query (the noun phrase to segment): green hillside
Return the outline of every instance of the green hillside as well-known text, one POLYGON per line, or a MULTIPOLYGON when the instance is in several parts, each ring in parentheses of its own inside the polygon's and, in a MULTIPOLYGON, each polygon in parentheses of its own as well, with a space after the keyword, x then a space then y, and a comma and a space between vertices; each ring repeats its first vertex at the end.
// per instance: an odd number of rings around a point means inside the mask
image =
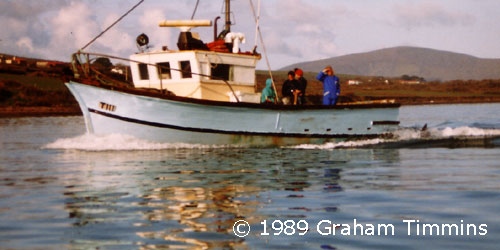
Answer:
POLYGON ((282 68, 281 70, 289 70, 297 67, 307 71, 318 72, 327 65, 332 65, 337 73, 355 75, 370 76, 399 77, 403 75, 410 75, 419 76, 429 80, 438 80, 442 81, 457 80, 469 80, 500 79, 500 59, 484 59, 462 54, 423 48, 409 47, 395 47, 364 53, 354 54, 314 61, 299 63, 282 68))

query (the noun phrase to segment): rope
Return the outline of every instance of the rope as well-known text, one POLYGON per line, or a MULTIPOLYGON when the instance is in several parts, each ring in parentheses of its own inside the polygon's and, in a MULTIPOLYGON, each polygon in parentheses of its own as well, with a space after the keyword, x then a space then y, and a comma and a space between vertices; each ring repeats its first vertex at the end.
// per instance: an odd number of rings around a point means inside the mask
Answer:
POLYGON ((256 48, 258 43, 258 32, 260 19, 260 15, 261 5, 260 7, 261 1, 259 0, 258 2, 257 9, 258 11, 256 21, 255 33, 255 37, 254 42, 255 40, 254 48, 256 48))
MULTIPOLYGON (((252 0, 249 0, 249 1, 252 11, 255 21, 257 25, 256 28, 258 31, 259 36, 261 45, 262 45, 265 59, 268 68, 268 72, 272 81, 272 85, 274 90, 276 94, 276 102, 280 101, 279 100, 278 94, 276 88, 273 77, 272 73, 271 68, 267 54, 261 31, 259 25, 259 18, 256 14, 254 6, 252 0)), ((259 1, 259 7, 260 5, 260 0, 259 1)))
POLYGON ((194 17, 198 7, 199 1, 200 0, 197 0, 196 4, 191 17, 191 19, 192 21, 194 17))
POLYGON ((132 7, 132 8, 119 18, 112 24, 109 26, 97 36, 88 43, 83 47, 79 50, 83 50, 85 49, 90 45, 96 40, 99 38, 105 33, 109 30, 131 12, 137 7, 144 2, 144 0, 140 0, 137 4, 132 7))

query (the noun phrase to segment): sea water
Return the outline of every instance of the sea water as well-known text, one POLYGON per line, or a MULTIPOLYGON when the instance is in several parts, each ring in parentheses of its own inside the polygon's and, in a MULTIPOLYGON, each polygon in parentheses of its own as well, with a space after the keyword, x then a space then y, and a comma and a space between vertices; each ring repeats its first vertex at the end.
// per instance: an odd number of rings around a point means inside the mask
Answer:
POLYGON ((492 137, 500 136, 500 104, 495 104, 411 106, 401 108, 400 117, 402 128, 391 141, 379 139, 319 145, 301 145, 283 148, 240 148, 229 145, 223 146, 154 143, 123 135, 94 136, 86 134, 82 117, 0 118, 0 248, 46 249, 69 248, 84 249, 177 248, 200 249, 212 248, 357 249, 450 249, 498 249, 500 239, 500 141, 494 138, 483 144, 440 144, 428 143, 438 140, 492 137), (420 131, 426 123, 425 134, 420 131))

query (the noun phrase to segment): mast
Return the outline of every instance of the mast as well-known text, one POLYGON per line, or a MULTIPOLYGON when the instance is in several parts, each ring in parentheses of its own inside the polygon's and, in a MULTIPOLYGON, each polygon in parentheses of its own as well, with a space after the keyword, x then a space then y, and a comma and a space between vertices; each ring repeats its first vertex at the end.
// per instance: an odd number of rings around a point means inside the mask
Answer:
POLYGON ((230 31, 231 22, 230 17, 230 0, 225 0, 225 30, 228 34, 230 31))

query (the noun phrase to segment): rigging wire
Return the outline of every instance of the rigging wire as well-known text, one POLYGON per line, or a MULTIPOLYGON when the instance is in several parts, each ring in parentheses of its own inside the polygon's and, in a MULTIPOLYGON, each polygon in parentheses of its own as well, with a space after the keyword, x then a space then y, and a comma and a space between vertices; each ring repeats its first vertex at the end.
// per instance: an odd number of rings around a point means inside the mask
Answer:
MULTIPOLYGON (((249 0, 249 1, 252 11, 256 24, 256 29, 258 32, 260 40, 260 42, 262 46, 265 59, 268 69, 269 74, 272 81, 272 85, 274 90, 276 94, 276 102, 280 101, 279 100, 278 94, 276 88, 272 73, 271 68, 267 54, 263 38, 260 28, 259 23, 259 18, 256 13, 255 10, 252 0, 249 0)), ((260 8, 260 0, 258 0, 258 5, 260 8)), ((259 12, 260 14, 260 9, 259 12)))
POLYGON ((192 21, 194 17, 198 7, 199 1, 200 0, 197 0, 195 6, 195 7, 192 14, 191 19, 192 21))
POLYGON ((83 50, 85 49, 90 45, 96 40, 99 38, 105 33, 109 30, 115 25, 119 22, 126 16, 141 4, 145 1, 144 0, 140 0, 137 4, 132 7, 132 8, 119 18, 112 24, 109 26, 97 36, 89 42, 83 47, 79 50, 83 50))
POLYGON ((259 0, 258 2, 257 11, 258 9, 256 21, 255 34, 254 44, 254 48, 257 48, 258 40, 258 31, 260 23, 260 19, 261 5, 260 7, 261 1, 259 0))

